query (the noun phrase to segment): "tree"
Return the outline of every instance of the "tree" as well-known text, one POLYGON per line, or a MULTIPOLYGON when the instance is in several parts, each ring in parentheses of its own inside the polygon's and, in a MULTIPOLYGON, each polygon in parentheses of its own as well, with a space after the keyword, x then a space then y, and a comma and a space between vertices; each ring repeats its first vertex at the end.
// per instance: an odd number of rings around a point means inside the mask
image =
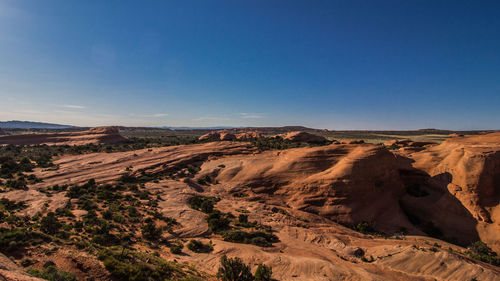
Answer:
POLYGON ((58 231, 62 226, 61 224, 55 216, 55 213, 51 212, 49 212, 46 216, 42 218, 40 228, 42 232, 53 235, 57 233, 58 231))
POLYGON ((252 281, 255 279, 251 273, 249 266, 242 262, 241 258, 229 258, 225 255, 221 257, 220 262, 221 264, 218 270, 217 277, 222 281, 252 281))
POLYGON ((271 276, 272 276, 272 268, 263 264, 259 264, 255 273, 255 280, 258 281, 269 281, 273 280, 271 276))
POLYGON ((163 231, 162 228, 157 228, 154 222, 149 222, 143 227, 142 232, 143 237, 151 241, 156 241, 160 239, 163 231))

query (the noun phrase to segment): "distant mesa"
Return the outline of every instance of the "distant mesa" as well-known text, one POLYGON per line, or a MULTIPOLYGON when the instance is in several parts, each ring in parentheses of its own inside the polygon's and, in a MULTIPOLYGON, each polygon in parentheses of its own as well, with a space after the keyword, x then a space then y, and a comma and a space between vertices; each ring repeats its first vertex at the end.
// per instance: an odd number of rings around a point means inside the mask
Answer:
POLYGON ((25 121, 14 120, 10 121, 0 121, 0 128, 7 129, 64 129, 73 128, 73 126, 57 124, 39 122, 25 121))
POLYGON ((113 143, 119 143, 127 140, 127 138, 121 136, 117 127, 95 127, 97 128, 92 128, 86 131, 53 133, 33 134, 26 134, 2 136, 0 138, 0 145, 12 144, 19 145, 35 145, 39 144, 56 145, 83 145, 90 144, 113 143))
POLYGON ((302 131, 297 131, 295 132, 290 132, 283 136, 283 139, 288 140, 294 142, 299 142, 318 143, 322 143, 327 142, 327 139, 321 136, 302 131))

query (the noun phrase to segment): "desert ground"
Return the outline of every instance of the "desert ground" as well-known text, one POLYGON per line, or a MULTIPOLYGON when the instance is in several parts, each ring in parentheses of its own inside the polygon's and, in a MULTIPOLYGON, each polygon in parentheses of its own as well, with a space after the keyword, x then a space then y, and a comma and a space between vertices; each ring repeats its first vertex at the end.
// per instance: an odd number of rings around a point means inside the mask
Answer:
POLYGON ((432 130, 396 132, 338 131, 316 130, 298 127, 279 128, 243 128, 217 131, 203 130, 171 130, 136 128, 98 128, 67 132, 46 132, 5 130, 6 135, 0 137, 0 280, 366 280, 500 280, 500 262, 497 254, 500 250, 500 132, 456 132, 432 130), (252 274, 264 265, 272 269, 272 277, 255 274, 254 279, 225 279, 220 269, 222 256, 240 259, 252 274))

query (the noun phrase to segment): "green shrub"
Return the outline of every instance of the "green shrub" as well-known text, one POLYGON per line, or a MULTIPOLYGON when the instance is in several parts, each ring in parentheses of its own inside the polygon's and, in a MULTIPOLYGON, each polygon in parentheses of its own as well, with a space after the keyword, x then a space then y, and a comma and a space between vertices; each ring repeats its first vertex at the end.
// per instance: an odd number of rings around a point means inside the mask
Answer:
POLYGON ((229 226, 230 222, 230 221, 227 217, 227 215, 220 213, 222 212, 216 211, 218 212, 214 212, 207 215, 206 220, 208 224, 209 229, 214 233, 220 233, 230 228, 229 226))
POLYGON ((253 281, 254 279, 253 275, 251 274, 250 267, 242 262, 241 258, 229 258, 225 255, 220 258, 220 266, 217 273, 217 277, 222 281, 253 281))
POLYGON ((469 246, 468 249, 467 254, 471 257, 478 260, 498 266, 499 264, 500 266, 500 259, 497 254, 496 252, 495 252, 483 242, 481 241, 477 241, 469 246))
POLYGON ((43 242, 47 242, 51 241, 50 237, 41 233, 30 231, 23 228, 18 228, 10 230, 2 228, 0 228, 0 252, 6 254, 12 252, 17 252, 23 248, 30 245, 37 245, 43 242))
POLYGON ((198 210, 206 213, 210 213, 213 212, 215 203, 219 201, 220 199, 214 197, 194 196, 195 197, 191 197, 188 201, 188 203, 192 209, 198 210))
POLYGON ((180 254, 182 253, 183 245, 183 244, 179 242, 174 242, 176 243, 172 243, 169 245, 171 253, 176 254, 180 254))
POLYGON ((266 247, 272 246, 272 243, 278 242, 279 240, 277 236, 269 232, 258 231, 248 232, 243 231, 239 230, 234 230, 232 231, 228 231, 223 234, 224 241, 232 242, 237 243, 251 244, 259 246, 266 247))
POLYGON ((103 261, 105 267, 114 279, 119 280, 141 281, 160 280, 181 280, 184 278, 194 277, 192 272, 184 272, 178 263, 165 261, 161 258, 154 255, 128 250, 118 247, 113 247, 101 251, 98 255, 98 258, 103 261))
POLYGON ((191 241, 187 244, 187 248, 194 252, 199 253, 208 253, 212 251, 213 251, 213 246, 210 244, 205 244, 200 241, 196 240, 189 240, 191 241))
POLYGON ((143 227, 142 232, 143 237, 148 240, 153 241, 157 241, 161 238, 163 231, 164 230, 160 227, 156 227, 156 226, 154 222, 149 222, 143 227))
POLYGON ((45 233, 52 235, 56 234, 62 226, 62 225, 58 220, 53 212, 49 212, 46 216, 42 218, 40 225, 40 230, 45 233))
POLYGON ((259 264, 256 270, 255 275, 255 281, 272 281, 272 268, 263 264, 259 264))
POLYGON ((368 234, 376 232, 375 230, 368 222, 364 221, 359 223, 355 226, 355 230, 364 234, 368 234))
POLYGON ((34 269, 28 270, 28 273, 35 277, 41 278, 44 279, 51 281, 77 281, 77 278, 71 273, 63 271, 57 269, 57 267, 53 265, 49 265, 44 268, 41 272, 38 270, 34 269))

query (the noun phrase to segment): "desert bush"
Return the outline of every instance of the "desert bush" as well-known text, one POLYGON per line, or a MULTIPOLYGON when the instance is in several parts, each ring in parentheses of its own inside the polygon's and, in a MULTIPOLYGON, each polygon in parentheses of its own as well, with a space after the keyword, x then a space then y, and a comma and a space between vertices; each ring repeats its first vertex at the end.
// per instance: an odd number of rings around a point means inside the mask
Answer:
POLYGON ((153 222, 148 222, 142 229, 142 234, 145 239, 152 241, 157 241, 160 239, 163 232, 163 229, 160 227, 156 227, 155 223, 153 222))
POLYGON ((187 245, 187 248, 192 251, 198 253, 208 253, 212 251, 213 251, 213 246, 210 244, 205 244, 200 241, 192 239, 187 245))
POLYGON ((230 221, 226 215, 218 211, 209 214, 206 216, 206 220, 208 224, 209 229, 214 233, 220 233, 230 228, 229 223, 230 225, 230 221))
POLYGON ((469 246, 468 249, 467 254, 471 257, 478 260, 498 266, 499 264, 500 266, 500 259, 497 254, 497 253, 493 251, 490 247, 487 246, 487 244, 481 241, 477 241, 469 246))
POLYGON ((250 267, 244 263, 240 258, 229 258, 225 255, 220 258, 220 266, 217 273, 217 277, 222 281, 253 281, 255 277, 251 274, 250 267))
POLYGON ((54 213, 53 212, 49 212, 45 217, 43 217, 40 223, 40 230, 45 233, 52 235, 56 234, 62 226, 62 225, 58 220, 54 213))
POLYGON ((266 247, 272 246, 272 243, 278 242, 279 240, 277 236, 269 232, 257 231, 247 232, 239 230, 232 230, 224 233, 223 236, 224 241, 232 242, 237 243, 251 244, 259 246, 266 247))
POLYGON ((376 232, 375 230, 368 222, 364 221, 357 224, 354 229, 357 231, 362 233, 365 234, 375 233, 376 232))
POLYGON ((169 247, 171 252, 171 253, 176 254, 180 254, 182 253, 183 245, 182 243, 178 242, 173 242, 175 243, 170 243, 169 247))
POLYGON ((10 252, 17 251, 27 246, 32 245, 37 245, 43 242, 47 242, 51 241, 50 237, 41 233, 30 231, 24 228, 8 229, 0 228, 0 252, 6 254, 10 252))
POLYGON ((214 211, 214 206, 220 199, 214 197, 194 196, 187 201, 192 209, 198 210, 206 213, 210 213, 214 211))
POLYGON ((43 271, 35 270, 37 269, 32 269, 28 270, 28 273, 35 277, 41 278, 44 279, 51 281, 77 281, 78 279, 71 273, 64 271, 58 270, 56 266, 54 265, 49 265, 45 267, 44 267, 43 271))
POLYGON ((104 266, 108 270, 112 277, 118 280, 142 281, 157 280, 182 280, 185 278, 194 277, 192 273, 188 273, 183 271, 180 265, 174 262, 170 262, 166 261, 161 258, 154 255, 128 250, 124 248, 112 247, 101 251, 98 255, 98 258, 103 261, 104 266))
POLYGON ((248 215, 240 214, 238 217, 238 222, 234 225, 247 228, 255 227, 257 226, 257 222, 249 222, 248 219, 248 215))
POLYGON ((256 270, 255 275, 255 281, 272 281, 272 268, 263 264, 259 264, 256 270))

